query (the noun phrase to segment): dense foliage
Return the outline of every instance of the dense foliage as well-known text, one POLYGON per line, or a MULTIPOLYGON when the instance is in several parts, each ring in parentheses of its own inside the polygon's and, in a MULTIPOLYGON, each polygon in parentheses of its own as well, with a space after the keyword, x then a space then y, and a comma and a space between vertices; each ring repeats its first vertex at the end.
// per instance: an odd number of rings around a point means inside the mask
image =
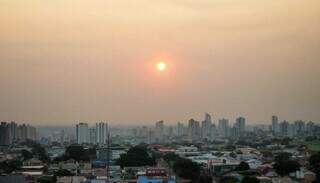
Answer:
POLYGON ((149 155, 147 150, 146 147, 140 146, 137 146, 130 148, 126 154, 122 154, 118 160, 117 159, 117 164, 121 166, 121 167, 140 166, 152 166, 156 164, 155 158, 151 155, 149 155))
POLYGON ((236 171, 245 171, 250 169, 250 165, 249 167, 248 163, 244 162, 241 162, 236 169, 236 171))
POLYGON ((84 149, 83 146, 79 145, 72 145, 67 147, 65 154, 63 158, 64 160, 73 159, 77 161, 89 161, 91 159, 95 159, 96 157, 96 149, 95 147, 87 149, 84 149))
POLYGON ((68 170, 62 169, 60 169, 53 174, 58 177, 69 176, 74 176, 74 173, 73 173, 68 170))
POLYGON ((0 162, 0 172, 8 173, 9 174, 13 172, 14 171, 19 170, 22 165, 22 162, 18 160, 5 160, 7 161, 0 162))
POLYGON ((239 182, 237 178, 231 177, 226 177, 222 178, 219 182, 220 183, 238 183, 239 182))
MULTIPOLYGON (((35 157, 44 162, 48 162, 49 160, 49 158, 45 148, 40 144, 36 142, 31 140, 28 140, 21 145, 25 145, 31 148, 32 148, 31 153, 32 153, 32 157, 31 158, 34 157, 35 157)), ((30 153, 28 156, 27 152, 23 151, 22 153, 25 153, 21 155, 23 155, 23 158, 28 158, 26 159, 30 158, 30 157, 30 153)))
POLYGON ((33 156, 33 155, 30 151, 26 150, 22 150, 21 153, 23 160, 28 160, 34 157, 33 156))
POLYGON ((173 169, 173 170, 179 177, 191 180, 193 180, 193 182, 197 182, 199 180, 200 176, 200 166, 197 164, 188 159, 182 158, 177 155, 173 154, 168 154, 163 157, 163 158, 173 169))
POLYGON ((309 161, 309 163, 311 167, 312 171, 314 171, 316 174, 316 178, 315 182, 320 182, 320 152, 319 152, 317 153, 316 153, 310 156, 309 161))
POLYGON ((260 183, 260 180, 255 177, 246 176, 242 179, 241 183, 260 183))
POLYGON ((285 176, 300 169, 300 164, 298 162, 291 159, 291 154, 289 153, 280 153, 275 157, 275 161, 274 168, 279 175, 284 176, 285 176))

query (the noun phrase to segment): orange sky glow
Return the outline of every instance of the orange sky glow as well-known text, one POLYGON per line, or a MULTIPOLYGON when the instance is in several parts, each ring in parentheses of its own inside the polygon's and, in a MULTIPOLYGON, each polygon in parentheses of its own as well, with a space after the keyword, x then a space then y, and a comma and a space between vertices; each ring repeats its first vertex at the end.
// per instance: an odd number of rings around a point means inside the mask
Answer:
POLYGON ((271 115, 278 115, 280 119, 320 121, 319 107, 320 103, 320 0, 303 1, 299 0, 165 0, 160 1, 140 0, 135 1, 125 0, 108 1, 88 0, 30 0, 26 1, 10 0, 1 0, 0 5, 0 112, 1 120, 12 120, 28 122, 36 124, 71 124, 81 121, 94 122, 103 120, 116 124, 152 124, 156 121, 163 120, 172 124, 178 121, 186 121, 192 117, 201 120, 205 111, 212 114, 214 120, 224 117, 231 120, 240 115, 247 117, 249 123, 270 122, 271 115), (165 65, 160 73, 157 64, 162 61, 165 65))

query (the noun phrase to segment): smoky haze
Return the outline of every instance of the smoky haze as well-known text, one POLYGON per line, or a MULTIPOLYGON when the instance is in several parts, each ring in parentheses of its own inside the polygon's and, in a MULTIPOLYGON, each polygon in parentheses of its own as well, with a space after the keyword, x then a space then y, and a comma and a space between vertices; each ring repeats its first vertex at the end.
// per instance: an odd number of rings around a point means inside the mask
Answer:
POLYGON ((233 119, 239 115, 247 117, 249 122, 269 122, 272 114, 288 120, 298 119, 320 121, 319 107, 320 103, 320 0, 282 0, 278 1, 262 0, 193 0, 133 1, 127 0, 113 1, 83 0, 29 1, 3 0, 0 4, 0 114, 1 120, 25 121, 37 124, 70 124, 79 121, 107 121, 123 124, 153 123, 158 120, 164 120, 169 122, 184 121, 192 117, 202 118, 204 112, 209 112, 216 118, 223 117, 233 119), (164 59, 168 65, 165 72, 158 72, 153 64, 160 58, 164 59))

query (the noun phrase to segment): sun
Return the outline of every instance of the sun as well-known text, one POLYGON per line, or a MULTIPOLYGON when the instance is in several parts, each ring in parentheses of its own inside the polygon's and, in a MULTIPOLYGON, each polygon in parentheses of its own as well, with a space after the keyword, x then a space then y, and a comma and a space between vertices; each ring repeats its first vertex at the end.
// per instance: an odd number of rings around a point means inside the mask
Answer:
POLYGON ((167 66, 165 62, 158 62, 157 65, 157 69, 160 71, 165 71, 167 67, 167 66))

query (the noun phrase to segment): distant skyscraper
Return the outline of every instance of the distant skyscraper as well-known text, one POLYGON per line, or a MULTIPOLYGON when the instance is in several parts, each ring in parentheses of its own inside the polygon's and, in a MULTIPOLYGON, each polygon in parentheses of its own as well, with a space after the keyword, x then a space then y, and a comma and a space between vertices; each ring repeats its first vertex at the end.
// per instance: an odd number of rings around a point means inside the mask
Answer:
POLYGON ((245 131, 245 123, 246 121, 244 117, 240 117, 236 119, 235 127, 236 127, 239 132, 239 136, 243 136, 245 131))
POLYGON ((19 140, 20 141, 24 141, 28 139, 31 140, 36 140, 37 135, 36 134, 36 128, 32 126, 24 124, 22 125, 18 125, 14 122, 6 123, 8 122, 1 122, 0 129, 0 145, 9 145, 19 140))
POLYGON ((215 129, 212 129, 212 123, 211 116, 207 113, 205 113, 205 118, 203 122, 202 120, 201 129, 201 135, 202 139, 204 139, 211 140, 212 136, 211 138, 212 131, 215 129))
POLYGON ((284 121, 280 123, 280 132, 281 136, 289 136, 290 129, 290 125, 289 122, 285 121, 284 121))
POLYGON ((311 136, 314 135, 314 130, 315 124, 311 121, 309 121, 306 126, 306 130, 307 134, 311 136))
POLYGON ((295 135, 297 135, 301 136, 305 134, 306 128, 305 122, 301 120, 296 121, 294 123, 294 127, 295 135))
POLYGON ((184 124, 183 124, 179 122, 178 121, 177 128, 177 136, 179 137, 183 137, 181 136, 185 135, 185 129, 184 124))
POLYGON ((89 131, 89 140, 91 144, 96 144, 97 143, 96 140, 96 129, 94 128, 90 128, 89 131))
POLYGON ((77 143, 80 144, 85 143, 89 143, 90 141, 89 142, 89 137, 88 124, 86 123, 80 123, 76 125, 76 131, 77 143))
POLYGON ((107 143, 108 135, 108 124, 103 122, 99 122, 101 123, 96 123, 96 143, 99 144, 105 144, 107 143))
POLYGON ((228 135, 229 127, 229 121, 226 119, 220 119, 219 122, 218 128, 220 136, 225 137, 229 136, 228 135))
POLYGON ((164 141, 164 121, 158 121, 157 123, 156 121, 155 128, 155 138, 156 142, 161 143, 164 141))
POLYGON ((195 119, 190 119, 188 125, 188 136, 190 141, 196 141, 200 139, 201 135, 200 124, 199 122, 194 120, 195 119))
POLYGON ((277 116, 272 116, 272 131, 274 135, 278 134, 280 131, 279 123, 278 118, 277 116))

